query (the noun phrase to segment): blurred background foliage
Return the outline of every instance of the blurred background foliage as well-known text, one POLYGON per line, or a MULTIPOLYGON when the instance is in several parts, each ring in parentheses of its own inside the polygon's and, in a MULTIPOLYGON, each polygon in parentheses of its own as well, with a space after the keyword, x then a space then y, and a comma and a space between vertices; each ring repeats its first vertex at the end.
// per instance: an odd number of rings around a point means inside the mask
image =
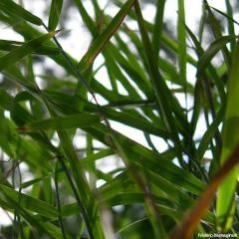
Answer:
MULTIPOLYGON (((1 150, 0 167, 0 205, 3 210, 1 215, 8 215, 9 223, 1 226, 2 238, 64 238, 126 239, 169 238, 176 227, 180 225, 187 212, 199 199, 205 189, 211 189, 210 185, 219 169, 223 142, 222 130, 227 109, 228 83, 232 69, 232 56, 236 51, 238 2, 225 0, 225 9, 215 9, 206 1, 200 1, 200 15, 196 26, 191 30, 185 17, 191 10, 185 6, 187 1, 179 0, 170 6, 167 0, 136 1, 132 0, 125 1, 113 0, 106 1, 88 0, 17 1, 1 0, 0 5, 1 38, 0 43, 0 146, 1 150), (168 18, 166 7, 177 17, 168 18)), ((184 228, 184 237, 179 237, 176 230, 176 238, 198 238, 196 233, 233 232, 239 232, 238 215, 238 188, 234 187, 229 197, 233 205, 229 212, 221 216, 228 208, 217 208, 217 200, 223 202, 223 196, 209 200, 205 213, 199 222, 191 220, 192 232, 184 228)), ((230 174, 230 169, 224 171, 224 177, 230 174)))

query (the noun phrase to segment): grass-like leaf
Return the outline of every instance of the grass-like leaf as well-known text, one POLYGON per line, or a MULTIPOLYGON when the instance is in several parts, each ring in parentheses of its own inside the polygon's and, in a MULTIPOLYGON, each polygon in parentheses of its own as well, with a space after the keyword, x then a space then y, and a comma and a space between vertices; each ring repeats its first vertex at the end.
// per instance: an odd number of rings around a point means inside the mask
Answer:
MULTIPOLYGON (((222 232, 234 233, 238 228, 238 220, 236 216, 234 196, 239 197, 236 188, 237 177, 236 158, 231 156, 238 144, 238 122, 239 114, 237 109, 238 95, 238 46, 235 30, 235 7, 233 1, 225 0, 225 10, 209 6, 207 0, 203 1, 199 25, 190 29, 185 20, 189 10, 185 0, 178 0, 178 16, 175 23, 167 20, 167 1, 114 0, 105 5, 103 1, 87 1, 75 0, 65 4, 63 9, 63 1, 50 1, 51 7, 44 11, 46 23, 14 0, 1 0, 0 5, 0 22, 22 37, 21 42, 12 35, 11 40, 0 39, 0 132, 0 160, 1 166, 0 204, 3 209, 14 214, 14 220, 9 227, 1 226, 1 233, 7 238, 44 238, 87 238, 94 239, 117 238, 170 238, 170 234, 177 225, 174 238, 190 238, 193 232, 207 233, 222 232), (92 43, 81 60, 75 60, 58 39, 55 29, 60 24, 64 26, 71 17, 91 35, 92 43), (148 18, 146 12, 153 7, 155 15, 148 18), (80 16, 69 15, 70 9, 80 16), (212 203, 218 187, 216 202, 212 203), (45 34, 40 27, 50 32, 45 34)), ((64 34, 64 45, 72 35, 64 34)), ((70 45, 83 43, 74 38, 70 45)))
MULTIPOLYGON (((184 220, 175 231, 171 237, 169 238, 172 239, 183 238, 188 239, 192 238, 194 232, 199 223, 199 222, 212 202, 216 192, 221 183, 221 182, 226 183, 225 179, 228 179, 228 175, 232 173, 232 172, 238 164, 239 152, 239 147, 237 146, 227 159, 205 190, 199 199, 195 206, 186 216, 184 220)), ((238 168, 235 169, 238 171, 238 168)))
POLYGON ((2 0, 0 3, 1 10, 0 11, 3 11, 4 13, 13 17, 16 17, 21 18, 31 23, 38 25, 42 25, 42 20, 28 11, 18 4, 11 0, 2 0))
POLYGON ((63 2, 63 0, 52 0, 51 3, 50 13, 49 18, 48 27, 50 31, 51 31, 55 30, 57 26, 60 19, 63 2))
POLYGON ((30 54, 36 50, 38 48, 46 41, 53 37, 59 31, 54 31, 49 33, 48 33, 40 37, 30 41, 18 48, 13 50, 4 56, 3 55, 0 59, 0 71, 2 71, 20 60, 24 57, 30 54))
POLYGON ((69 129, 77 127, 82 128, 96 123, 99 122, 99 117, 95 115, 87 113, 83 113, 75 115, 62 117, 55 117, 53 118, 31 123, 22 127, 20 130, 25 132, 32 131, 50 130, 54 130, 69 129))
MULTIPOLYGON (((225 118, 225 122, 223 132, 223 146, 221 158, 221 163, 224 163, 235 148, 238 145, 239 141, 237 130, 239 112, 236 106, 236 102, 238 102, 239 98, 238 94, 239 86, 238 80, 239 76, 239 66, 237 61, 239 54, 239 43, 237 42, 236 49, 233 56, 233 61, 229 81, 228 97, 227 102, 227 106, 225 118)), ((238 173, 238 166, 228 175, 226 179, 220 187, 218 193, 217 208, 218 226, 222 228, 222 230, 226 230, 232 226, 233 220, 233 215, 235 210, 234 203, 234 195, 236 188, 238 173)))
POLYGON ((79 69, 83 71, 89 67, 93 62, 96 57, 102 50, 109 41, 109 40, 115 32, 116 32, 123 20, 130 10, 135 1, 136 0, 128 0, 113 19, 112 20, 108 27, 102 32, 92 44, 90 48, 87 52, 83 57, 79 63, 79 69))

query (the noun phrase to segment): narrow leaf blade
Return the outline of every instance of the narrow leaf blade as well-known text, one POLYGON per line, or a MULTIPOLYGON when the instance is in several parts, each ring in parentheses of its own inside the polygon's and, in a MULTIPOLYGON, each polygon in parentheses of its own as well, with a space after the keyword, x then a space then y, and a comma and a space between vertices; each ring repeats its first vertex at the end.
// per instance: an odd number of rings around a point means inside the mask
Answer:
MULTIPOLYGON (((221 159, 221 163, 225 162, 231 153, 239 143, 239 132, 238 128, 239 118, 239 111, 237 105, 239 101, 239 94, 238 96, 239 88, 239 84, 238 80, 239 76, 239 65, 238 61, 239 53, 239 42, 237 42, 236 48, 234 54, 233 59, 229 81, 228 95, 226 112, 223 131, 223 145, 221 159)), ((220 187, 218 192, 217 207, 217 212, 218 225, 222 230, 226 230, 230 228, 232 224, 232 220, 235 210, 234 206, 235 204, 235 200, 234 195, 236 188, 238 173, 238 168, 235 168, 227 177, 224 183, 220 187)))
POLYGON ((93 62, 94 60, 97 56, 102 50, 109 41, 109 40, 112 36, 118 29, 123 20, 130 10, 135 1, 136 0, 128 0, 117 14, 112 20, 108 27, 105 30, 93 43, 89 50, 88 51, 81 60, 78 67, 83 70, 87 69, 93 62))
POLYGON ((98 124, 99 120, 99 117, 95 115, 87 113, 82 113, 73 115, 70 116, 54 117, 50 119, 43 120, 30 123, 19 130, 26 131, 30 131, 47 130, 68 129, 78 127, 80 128, 91 125, 97 122, 98 124))
POLYGON ((1 0, 0 5, 0 11, 1 11, 7 14, 7 15, 14 16, 24 19, 24 20, 36 25, 42 25, 42 20, 28 11, 18 4, 11 0, 1 0))
POLYGON ((13 50, 4 56, 0 58, 0 71, 2 71, 7 68, 11 65, 17 62, 23 58, 24 57, 30 54, 40 47, 46 41, 55 36, 58 31, 53 31, 44 35, 32 40, 17 48, 13 50))
POLYGON ((63 0, 52 0, 51 5, 49 18, 48 27, 50 31, 51 31, 55 30, 59 22, 61 14, 63 2, 63 0))

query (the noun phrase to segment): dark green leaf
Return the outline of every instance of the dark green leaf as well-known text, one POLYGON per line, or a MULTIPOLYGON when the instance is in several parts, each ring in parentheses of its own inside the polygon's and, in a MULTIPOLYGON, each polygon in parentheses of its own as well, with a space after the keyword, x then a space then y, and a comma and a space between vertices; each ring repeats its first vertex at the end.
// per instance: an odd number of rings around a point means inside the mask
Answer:
POLYGON ((49 119, 33 122, 27 125, 23 126, 24 127, 19 130, 26 131, 32 131, 51 130, 57 130, 68 129, 77 127, 82 128, 92 125, 99 122, 99 117, 95 115, 87 113, 80 113, 74 115, 68 116, 56 117, 49 119))
POLYGON ((48 27, 50 31, 51 31, 55 30, 58 24, 60 19, 61 13, 63 2, 63 0, 52 0, 51 3, 50 13, 49 18, 48 27))
POLYGON ((14 17, 18 17, 23 19, 36 25, 42 25, 42 20, 28 11, 18 4, 11 0, 1 0, 0 3, 0 11, 2 11, 7 14, 14 17))

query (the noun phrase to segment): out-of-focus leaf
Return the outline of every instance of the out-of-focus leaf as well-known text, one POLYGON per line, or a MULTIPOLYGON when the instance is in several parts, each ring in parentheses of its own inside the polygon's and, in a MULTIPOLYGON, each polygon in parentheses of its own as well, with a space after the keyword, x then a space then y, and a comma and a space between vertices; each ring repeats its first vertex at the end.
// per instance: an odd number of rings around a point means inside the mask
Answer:
POLYGON ((217 53, 224 48, 227 43, 232 42, 236 39, 236 36, 232 36, 230 35, 228 36, 223 36, 215 40, 204 53, 200 59, 198 63, 198 74, 200 74, 205 68, 216 54, 217 53))
POLYGON ((184 0, 178 0, 178 17, 177 26, 178 40, 180 45, 178 53, 179 63, 179 76, 180 80, 183 84, 183 88, 185 93, 186 93, 186 89, 187 67, 187 57, 186 50, 187 52, 186 36, 185 17, 185 6, 184 0))
POLYGON ((84 24, 86 25, 88 29, 91 33, 93 37, 96 37, 98 34, 98 29, 94 21, 91 17, 87 10, 84 6, 83 2, 80 0, 74 0, 75 3, 83 20, 84 24))
MULTIPOLYGON (((238 60, 239 54, 239 42, 237 41, 236 49, 233 53, 233 58, 232 63, 229 80, 228 94, 227 101, 227 105, 224 122, 223 131, 223 146, 221 156, 221 163, 226 162, 228 158, 236 147, 238 146, 239 142, 238 123, 239 125, 239 110, 237 106, 239 99, 239 80, 239 64, 238 60)), ((235 194, 238 177, 238 167, 236 167, 227 177, 220 187, 218 192, 217 207, 217 213, 218 225, 221 230, 228 230, 231 226, 233 222, 233 216, 235 212, 235 194)))
POLYGON ((161 0, 157 2, 157 12, 155 18, 155 22, 153 32, 153 38, 152 43, 155 50, 155 55, 158 56, 162 42, 163 27, 164 15, 165 6, 166 0, 161 0))
MULTIPOLYGON (((234 15, 233 11, 233 7, 229 0, 226 0, 225 3, 226 5, 227 13, 220 11, 220 10, 213 7, 209 7, 211 8, 215 11, 217 12, 226 18, 228 22, 228 26, 229 34, 233 36, 234 34, 235 36, 235 33, 234 24, 239 25, 239 24, 235 19, 234 21, 233 13, 234 15)), ((234 48, 236 44, 236 38, 235 40, 231 42, 231 50, 232 50, 236 49, 234 48)))
POLYGON ((59 22, 59 21, 61 14, 62 7, 63 3, 63 0, 52 0, 51 3, 50 13, 49 18, 48 27, 50 31, 51 31, 55 30, 59 22))
POLYGON ((0 11, 2 11, 8 15, 9 15, 13 17, 18 17, 36 25, 42 25, 42 20, 28 11, 18 4, 11 0, 1 0, 0 3, 0 11))

